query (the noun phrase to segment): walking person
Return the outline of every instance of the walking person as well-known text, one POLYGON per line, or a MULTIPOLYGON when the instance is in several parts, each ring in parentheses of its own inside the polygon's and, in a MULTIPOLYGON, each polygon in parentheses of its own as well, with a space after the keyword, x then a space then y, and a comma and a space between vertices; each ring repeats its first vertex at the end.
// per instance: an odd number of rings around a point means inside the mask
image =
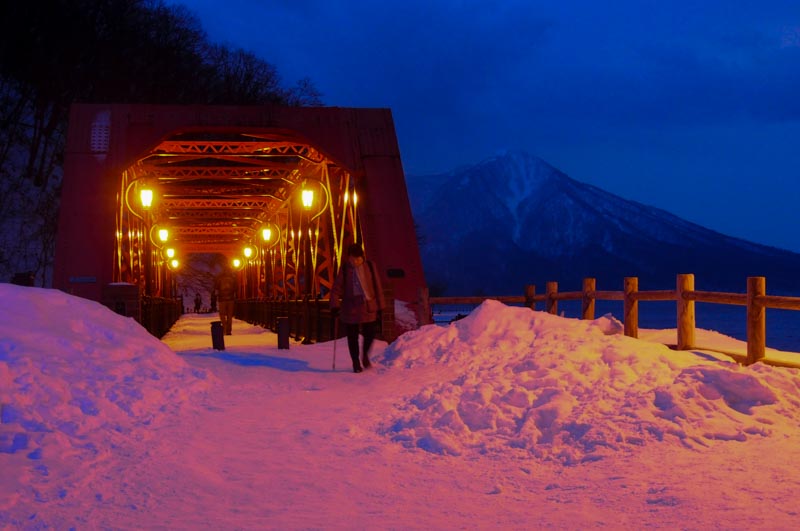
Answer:
POLYGON ((369 352, 375 336, 377 324, 385 305, 381 283, 375 264, 371 261, 365 259, 364 252, 360 244, 354 243, 348 247, 346 260, 343 264, 333 284, 330 300, 331 311, 335 319, 337 316, 345 327, 348 347, 355 373, 361 373, 363 369, 371 366, 369 352), (359 357, 359 331, 363 336, 363 343, 359 357))
POLYGON ((195 313, 200 313, 201 306, 202 304, 202 300, 201 295, 197 292, 194 301, 194 309, 195 313))
POLYGON ((219 314, 223 329, 225 335, 232 335, 232 324, 236 297, 237 289, 237 278, 234 272, 227 268, 216 278, 215 284, 215 288, 217 295, 217 301, 219 308, 219 314))

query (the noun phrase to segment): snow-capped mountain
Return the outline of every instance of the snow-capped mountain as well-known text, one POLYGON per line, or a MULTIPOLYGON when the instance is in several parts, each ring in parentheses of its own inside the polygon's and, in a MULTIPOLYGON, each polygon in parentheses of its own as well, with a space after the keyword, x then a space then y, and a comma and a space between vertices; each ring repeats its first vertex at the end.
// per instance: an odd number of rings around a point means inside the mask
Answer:
POLYGON ((487 294, 492 295, 521 294, 525 284, 536 284, 540 293, 546 281, 558 281, 561 289, 578 289, 584 276, 598 279, 598 289, 619 290, 625 276, 638 276, 641 289, 669 289, 674 287, 676 273, 695 273, 697 289, 744 292, 747 276, 766 276, 769 293, 799 291, 793 277, 800 268, 800 254, 736 239, 689 222, 665 211, 625 199, 573 179, 537 157, 521 152, 508 152, 472 166, 437 175, 407 177, 409 193, 418 230, 425 273, 432 293, 455 295, 487 294))

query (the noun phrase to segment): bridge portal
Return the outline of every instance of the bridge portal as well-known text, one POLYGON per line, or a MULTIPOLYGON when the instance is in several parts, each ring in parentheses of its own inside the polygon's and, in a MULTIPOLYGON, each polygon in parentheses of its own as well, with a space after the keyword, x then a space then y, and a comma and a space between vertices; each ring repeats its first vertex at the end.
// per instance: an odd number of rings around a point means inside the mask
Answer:
POLYGON ((318 107, 234 106, 194 106, 77 104, 72 107, 65 153, 63 185, 54 269, 54 287, 98 302, 109 285, 135 286, 140 296, 174 296, 174 280, 183 262, 193 253, 221 253, 239 264, 245 298, 284 299, 325 297, 339 268, 343 250, 352 242, 362 243, 369 258, 379 265, 384 282, 399 300, 414 301, 425 283, 393 120, 390 110, 318 107))

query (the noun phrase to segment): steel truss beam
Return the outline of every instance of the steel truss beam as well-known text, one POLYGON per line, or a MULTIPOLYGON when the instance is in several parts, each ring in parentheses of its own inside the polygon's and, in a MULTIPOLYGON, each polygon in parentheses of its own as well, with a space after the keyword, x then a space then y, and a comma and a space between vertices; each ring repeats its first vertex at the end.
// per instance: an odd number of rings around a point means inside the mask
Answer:
POLYGON ((180 236, 205 235, 216 235, 245 234, 249 237, 252 232, 246 227, 217 224, 218 225, 206 226, 180 226, 176 229, 180 236))
POLYGON ((252 180, 283 181, 288 184, 297 181, 291 179, 293 173, 297 172, 296 166, 286 167, 271 166, 267 167, 262 163, 256 167, 234 167, 221 165, 217 166, 193 166, 189 167, 183 166, 155 165, 147 167, 150 175, 155 177, 161 182, 166 182, 201 179, 206 180, 231 180, 236 181, 243 180, 247 181, 252 180))
POLYGON ((325 158, 320 152, 310 146, 293 143, 268 143, 261 141, 244 142, 228 141, 192 141, 166 140, 159 144, 153 151, 154 156, 163 153, 176 154, 237 155, 253 155, 291 157, 295 157, 315 163, 322 163, 325 158))
POLYGON ((193 222, 205 222, 208 220, 224 220, 233 222, 243 220, 254 220, 263 218, 265 210, 262 208, 244 208, 233 210, 221 210, 181 208, 170 209, 168 219, 170 219, 172 224, 193 224, 193 222))
POLYGON ((257 198, 249 199, 224 198, 220 199, 186 198, 163 198, 162 204, 167 213, 171 213, 172 209, 208 209, 221 210, 225 209, 229 210, 250 209, 274 210, 276 205, 277 198, 273 199, 261 199, 257 198))

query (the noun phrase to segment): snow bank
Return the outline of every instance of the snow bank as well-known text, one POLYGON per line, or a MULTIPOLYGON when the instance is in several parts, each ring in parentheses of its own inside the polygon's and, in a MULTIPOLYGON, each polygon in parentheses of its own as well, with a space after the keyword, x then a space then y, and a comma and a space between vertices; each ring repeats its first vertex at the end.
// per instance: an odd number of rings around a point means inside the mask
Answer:
POLYGON ((800 379, 797 371, 758 365, 747 368, 623 336, 621 324, 608 315, 593 321, 583 321, 512 307, 488 300, 466 317, 447 326, 427 326, 402 336, 385 351, 383 362, 393 368, 440 371, 441 378, 396 406, 396 415, 381 432, 406 446, 449 455, 516 451, 528 456, 571 464, 600 459, 611 453, 669 439, 689 447, 708 446, 719 440, 743 441, 753 437, 779 436, 796 428, 800 418, 800 379))
MULTIPOLYGON (((49 474, 45 461, 65 449, 85 466, 108 455, 126 439, 145 439, 150 436, 148 429, 153 427, 164 414, 174 412, 209 388, 215 378, 202 370, 191 368, 168 347, 150 335, 133 319, 117 315, 102 305, 57 291, 0 284, 0 299, 14 302, 0 308, 0 454, 7 466, 15 462, 19 473, 49 474)), ((6 476, 2 485, 13 492, 13 486, 6 476)))

